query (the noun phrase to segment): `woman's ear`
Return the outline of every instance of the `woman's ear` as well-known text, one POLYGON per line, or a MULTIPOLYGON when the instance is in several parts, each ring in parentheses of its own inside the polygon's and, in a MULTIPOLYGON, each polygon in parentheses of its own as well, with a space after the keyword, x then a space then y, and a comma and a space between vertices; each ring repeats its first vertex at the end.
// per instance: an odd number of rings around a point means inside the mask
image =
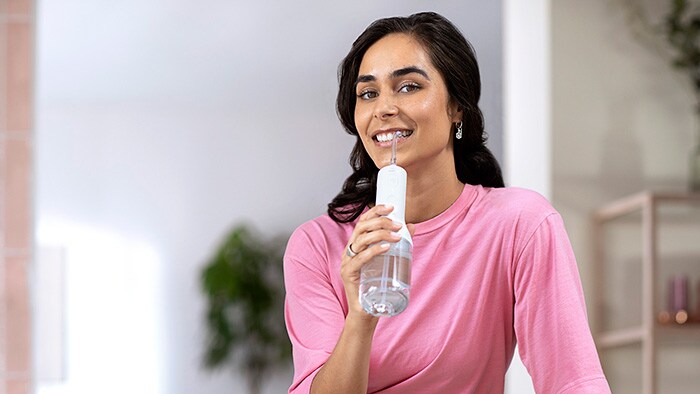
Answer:
POLYGON ((448 114, 450 118, 452 123, 456 123, 462 121, 463 117, 463 109, 455 100, 451 99, 449 104, 448 107, 448 114))
POLYGON ((460 107, 455 107, 455 109, 452 114, 452 123, 456 123, 462 121, 463 117, 463 109, 460 107))

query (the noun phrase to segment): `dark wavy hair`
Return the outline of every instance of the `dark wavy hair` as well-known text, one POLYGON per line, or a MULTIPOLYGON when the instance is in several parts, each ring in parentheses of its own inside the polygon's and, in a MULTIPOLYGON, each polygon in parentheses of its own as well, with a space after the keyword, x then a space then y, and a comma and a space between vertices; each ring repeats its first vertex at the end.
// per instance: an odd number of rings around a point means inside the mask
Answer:
POLYGON ((423 12, 404 17, 394 17, 381 19, 374 22, 357 38, 338 70, 339 88, 336 105, 339 118, 346 131, 358 137, 349 159, 353 172, 345 181, 341 191, 328 205, 328 214, 336 222, 345 223, 354 221, 367 206, 373 204, 376 197, 376 186, 378 169, 364 147, 358 133, 354 118, 356 100, 355 85, 363 56, 369 47, 388 34, 405 33, 416 39, 428 53, 433 64, 444 79, 450 99, 462 110, 463 139, 453 138, 456 173, 460 182, 489 187, 504 187, 500 165, 485 144, 486 138, 482 113, 478 106, 481 90, 480 75, 475 53, 471 45, 454 25, 448 20, 435 12, 423 12))

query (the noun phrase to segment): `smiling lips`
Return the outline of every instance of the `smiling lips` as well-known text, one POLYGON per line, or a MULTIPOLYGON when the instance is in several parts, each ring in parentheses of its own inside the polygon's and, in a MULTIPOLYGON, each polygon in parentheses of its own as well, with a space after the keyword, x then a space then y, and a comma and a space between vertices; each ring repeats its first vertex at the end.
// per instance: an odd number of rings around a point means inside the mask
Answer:
POLYGON ((400 132, 399 138, 406 138, 413 134, 413 130, 389 130, 387 131, 382 131, 373 136, 372 139, 376 142, 382 143, 385 142, 391 142, 396 136, 397 132, 400 132))

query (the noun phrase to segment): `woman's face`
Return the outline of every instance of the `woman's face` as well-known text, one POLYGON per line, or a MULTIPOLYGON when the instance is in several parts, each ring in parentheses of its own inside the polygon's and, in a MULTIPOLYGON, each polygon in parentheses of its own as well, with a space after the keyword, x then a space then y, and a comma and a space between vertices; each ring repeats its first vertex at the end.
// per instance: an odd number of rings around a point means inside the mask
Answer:
POLYGON ((416 164, 427 170, 435 165, 450 165, 454 170, 454 162, 451 139, 451 125, 461 119, 461 114, 456 105, 450 102, 445 82, 430 60, 429 55, 419 42, 407 34, 395 33, 384 37, 372 45, 366 52, 361 62, 356 87, 355 125, 365 148, 377 167, 382 168, 390 163, 392 143, 389 136, 400 130, 402 135, 397 142, 397 163, 408 170, 416 164))

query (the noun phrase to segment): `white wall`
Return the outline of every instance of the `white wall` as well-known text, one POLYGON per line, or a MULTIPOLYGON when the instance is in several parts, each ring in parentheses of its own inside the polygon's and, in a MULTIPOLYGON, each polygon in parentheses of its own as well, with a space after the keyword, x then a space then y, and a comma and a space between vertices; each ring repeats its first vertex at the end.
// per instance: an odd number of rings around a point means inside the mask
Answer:
POLYGON ((549 199, 551 195, 551 73, 550 31, 551 5, 549 0, 533 0, 526 2, 515 0, 505 0, 504 5, 504 118, 505 163, 504 167, 507 185, 528 188, 537 191, 549 199))
MULTIPOLYGON (((518 0, 504 0, 503 4, 504 56, 504 149, 505 153, 504 172, 506 184, 535 190, 547 198, 551 198, 551 148, 550 53, 550 0, 533 0, 526 2, 518 0)), ((534 393, 533 383, 520 357, 518 347, 507 374, 505 391, 509 394, 534 393)))
MULTIPOLYGON (((208 374, 199 367, 203 344, 203 303, 197 280, 200 269, 228 227, 245 220, 266 234, 289 233, 298 224, 324 212, 325 204, 336 194, 349 170, 346 160, 353 140, 342 131, 335 114, 336 67, 354 39, 373 19, 425 9, 420 1, 295 2, 167 1, 133 1, 105 2, 69 0, 37 2, 36 230, 38 244, 64 247, 66 259, 66 381, 38 386, 38 393, 221 393, 241 390, 243 382, 238 375, 227 372, 208 374)), ((443 1, 432 8, 454 21, 474 44, 481 64, 483 85, 482 105, 495 152, 501 156, 501 19, 499 2, 443 1)), ((290 380, 289 372, 281 374, 267 386, 267 392, 284 392, 290 380)))

